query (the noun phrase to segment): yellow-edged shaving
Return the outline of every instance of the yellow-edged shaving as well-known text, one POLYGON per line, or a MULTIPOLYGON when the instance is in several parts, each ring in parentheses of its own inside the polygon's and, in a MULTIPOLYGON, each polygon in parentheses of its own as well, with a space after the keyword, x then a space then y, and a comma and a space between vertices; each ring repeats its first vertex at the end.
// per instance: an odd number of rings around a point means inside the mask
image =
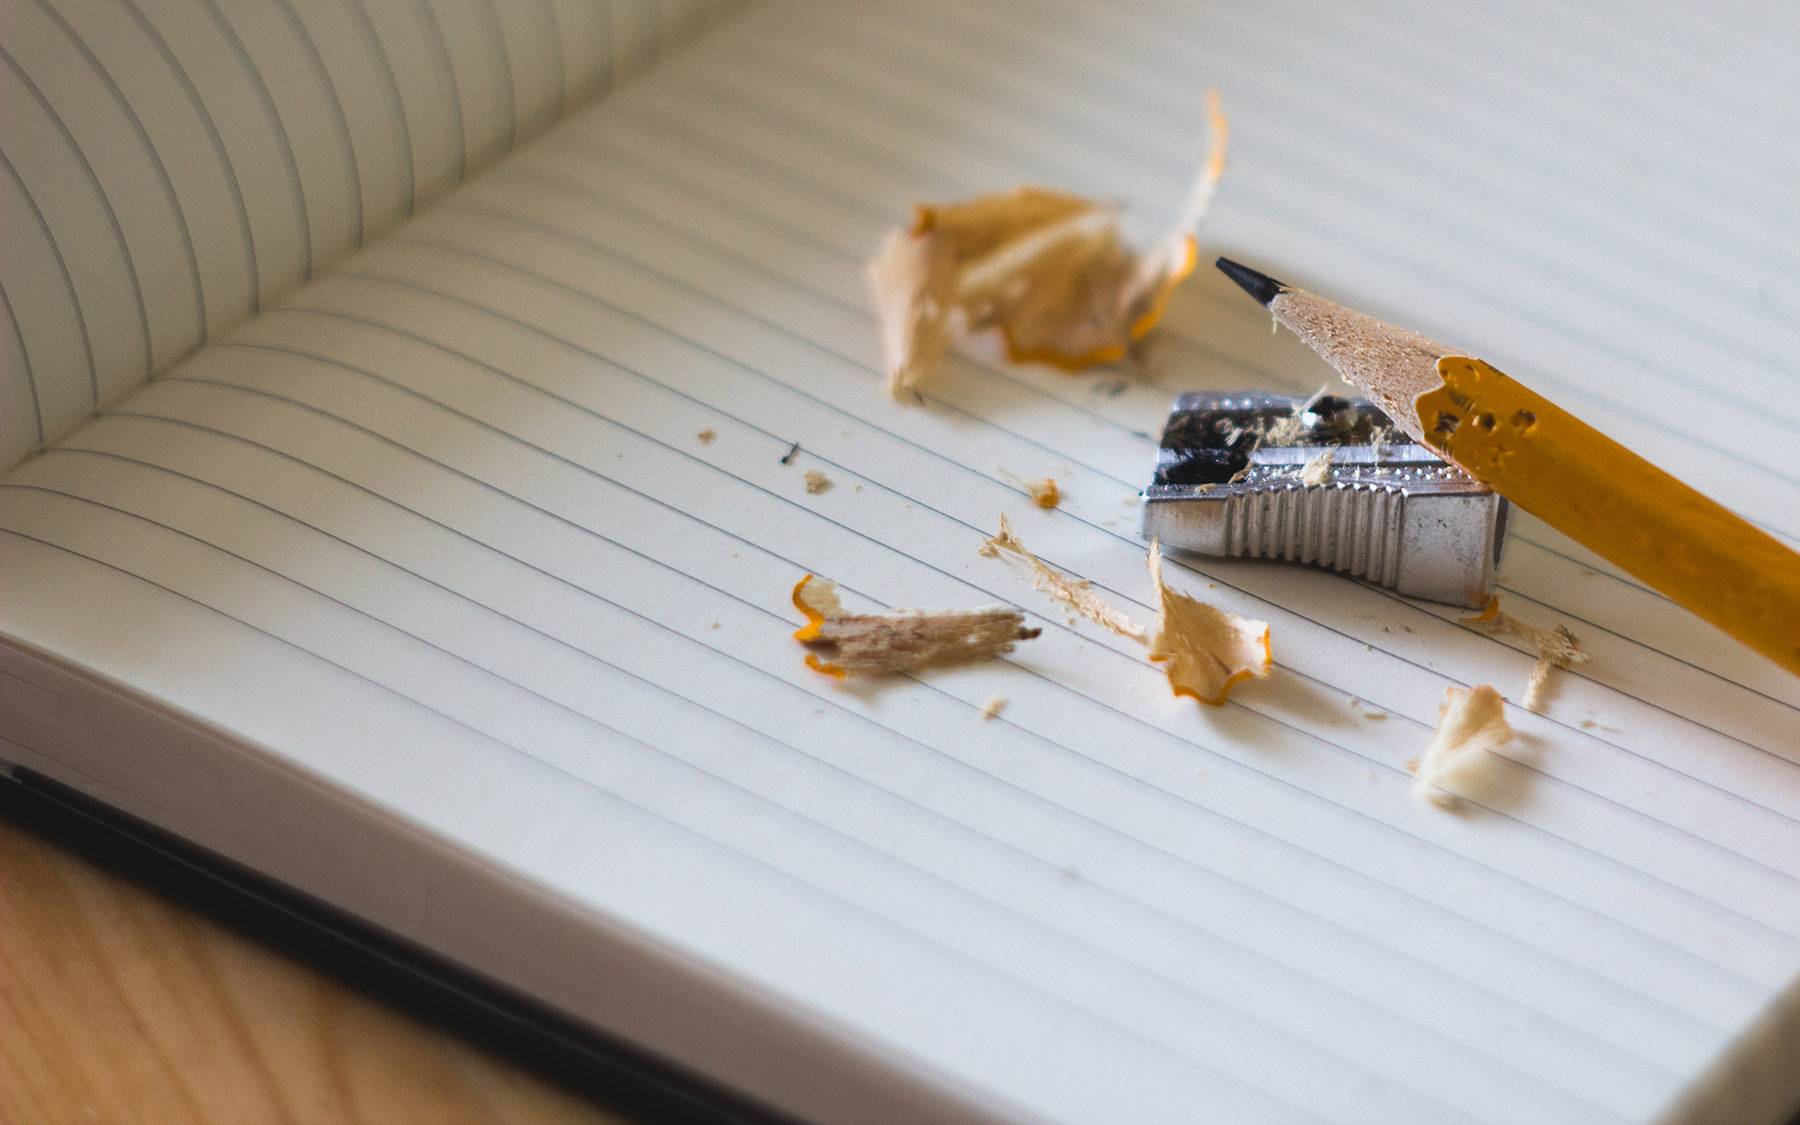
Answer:
POLYGON ((880 614, 852 614, 845 611, 833 583, 808 573, 792 591, 792 602, 807 620, 792 636, 821 650, 806 655, 806 666, 838 678, 896 674, 927 668, 996 658, 1010 652, 1016 642, 1038 636, 1041 630, 1024 626, 1022 612, 1006 606, 963 611, 927 612, 909 610, 880 614))
POLYGON ((1160 320, 1175 286, 1192 272, 1197 256, 1195 231, 1204 216, 1224 167, 1229 128, 1213 90, 1207 96, 1211 142, 1208 156, 1175 229, 1144 253, 1122 242, 1116 205, 1050 188, 1027 186, 951 204, 917 206, 911 226, 891 231, 870 268, 880 322, 889 392, 900 398, 922 386, 954 339, 997 328, 1013 362, 1040 361, 1071 371, 1118 359, 1160 320))
POLYGON ((1269 625, 1265 622, 1243 618, 1168 587, 1162 579, 1160 544, 1153 543, 1146 561, 1161 605, 1161 617, 1147 637, 1147 657, 1165 663, 1171 687, 1179 695, 1189 695, 1209 705, 1222 706, 1231 687, 1247 679, 1269 675, 1272 668, 1272 651, 1269 625))

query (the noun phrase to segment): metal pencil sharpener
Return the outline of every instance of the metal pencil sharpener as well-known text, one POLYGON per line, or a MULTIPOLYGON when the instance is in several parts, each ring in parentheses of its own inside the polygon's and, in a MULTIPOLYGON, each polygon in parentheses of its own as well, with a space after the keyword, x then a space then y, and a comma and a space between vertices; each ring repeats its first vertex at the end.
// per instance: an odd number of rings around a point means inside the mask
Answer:
POLYGON ((1382 584, 1408 596, 1472 607, 1484 606, 1491 594, 1505 530, 1507 502, 1411 439, 1368 400, 1321 396, 1305 398, 1252 391, 1187 393, 1177 399, 1165 426, 1153 481, 1144 491, 1143 534, 1147 539, 1209 555, 1282 559, 1326 567, 1382 584))

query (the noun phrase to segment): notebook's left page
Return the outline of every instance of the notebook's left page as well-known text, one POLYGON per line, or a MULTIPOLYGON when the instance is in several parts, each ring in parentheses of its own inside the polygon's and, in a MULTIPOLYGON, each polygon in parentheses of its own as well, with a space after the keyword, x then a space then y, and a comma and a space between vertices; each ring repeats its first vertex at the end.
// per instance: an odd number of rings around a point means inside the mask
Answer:
POLYGON ((731 0, 544 0, 499 4, 478 0, 23 0, 8 7, 0 45, 0 225, 8 234, 0 265, 0 469, 14 464, 124 392, 265 307, 342 256, 435 199, 457 182, 736 6, 731 0))

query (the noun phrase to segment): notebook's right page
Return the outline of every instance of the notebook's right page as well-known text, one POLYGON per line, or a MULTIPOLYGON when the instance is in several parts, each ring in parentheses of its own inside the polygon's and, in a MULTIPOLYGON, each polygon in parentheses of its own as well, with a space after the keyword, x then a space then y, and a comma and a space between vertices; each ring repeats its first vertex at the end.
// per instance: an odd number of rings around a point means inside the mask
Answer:
MULTIPOLYGON (((1800 362, 1800 16, 1773 3, 1703 11, 1671 4, 1351 5, 1290 0, 1270 5, 920 5, 886 13, 795 8, 749 23, 743 57, 685 61, 706 74, 668 100, 636 107, 644 131, 672 138, 608 186, 642 208, 660 179, 711 183, 740 217, 693 233, 738 260, 715 280, 722 294, 743 274, 859 308, 854 261, 914 201, 944 201, 1027 181, 1122 198, 1152 233, 1178 204, 1204 135, 1201 91, 1218 86, 1233 126, 1230 167, 1203 235, 1203 262, 1219 252, 1482 356, 1792 544, 1800 534, 1800 407, 1792 392, 1800 362)), ((1376 1116, 1418 1094, 1452 1115, 1763 1120, 1793 1107, 1798 1040, 1782 1013, 1800 964, 1800 683, 1529 516, 1515 516, 1501 571, 1504 609, 1532 624, 1572 629, 1592 660, 1557 677, 1544 715, 1510 709, 1517 729, 1494 801, 1447 813, 1406 796, 1404 764, 1423 749, 1447 686, 1487 682, 1520 699, 1532 654, 1456 625, 1458 613, 1283 565, 1198 562, 1201 592, 1273 622, 1280 683, 1251 687, 1200 725, 1190 779, 1160 781, 1220 817, 1220 836, 1169 845, 1220 877, 1207 901, 1151 899, 1196 928, 1180 978, 1244 1029, 1233 1049, 1203 1058, 1225 1088, 1253 1087, 1304 1114, 1323 1109, 1305 1083, 1271 1086, 1283 1037, 1317 1053, 1317 1086, 1343 1098, 1338 1064, 1364 1069, 1367 1090, 1323 1112, 1376 1116)), ((1011 472, 1058 475, 1071 501, 1027 530, 1030 545, 1105 588, 1143 598, 1129 495, 1148 475, 1152 435, 1176 392, 1252 385, 1305 395, 1328 373, 1235 289, 1203 275, 1183 290, 1134 369, 1075 376, 953 363, 931 402, 868 414, 968 414, 971 451, 999 429, 1037 449, 1011 472)), ((1145 747, 1171 719, 1116 662, 1031 655, 1046 672, 1141 718, 1145 747)), ((1076 861, 1067 876, 1120 888, 1156 878, 1151 866, 1088 872, 1076 861)), ((1185 1034, 1147 1014, 1137 1030, 1163 1047, 1185 1034)), ((1141 764, 1129 738, 1103 768, 1131 772, 1141 764)), ((839 348, 857 349, 858 318, 848 316, 839 348)), ((822 324, 774 312, 818 337, 822 324)), ((656 222, 695 223, 658 207, 656 222)))

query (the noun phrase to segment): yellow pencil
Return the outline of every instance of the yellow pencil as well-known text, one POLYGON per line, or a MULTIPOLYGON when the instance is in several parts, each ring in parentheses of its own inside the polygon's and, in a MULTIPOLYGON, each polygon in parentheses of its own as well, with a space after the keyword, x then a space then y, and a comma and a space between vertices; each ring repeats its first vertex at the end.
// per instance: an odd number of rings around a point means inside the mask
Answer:
POLYGON ((1715 502, 1487 364, 1411 331, 1389 325, 1221 257, 1217 265, 1385 411, 1400 428, 1490 488, 1787 669, 1800 675, 1800 555, 1715 502))

